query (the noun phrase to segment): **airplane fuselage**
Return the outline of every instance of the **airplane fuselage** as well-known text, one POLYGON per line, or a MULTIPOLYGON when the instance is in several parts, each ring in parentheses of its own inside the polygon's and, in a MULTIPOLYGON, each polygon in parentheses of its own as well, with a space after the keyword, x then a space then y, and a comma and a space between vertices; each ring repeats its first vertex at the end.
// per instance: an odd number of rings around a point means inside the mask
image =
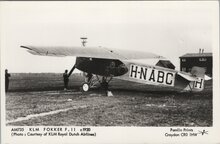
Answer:
POLYGON ((107 77, 113 77, 120 76, 120 79, 146 84, 155 85, 159 85, 175 87, 184 88, 190 85, 191 89, 194 89, 199 91, 203 89, 203 85, 204 85, 203 79, 197 79, 196 81, 190 82, 177 74, 178 72, 175 70, 165 68, 156 66, 145 65, 145 66, 137 64, 129 63, 129 62, 124 63, 119 60, 111 59, 89 58, 81 57, 77 57, 76 60, 76 68, 84 72, 107 77))

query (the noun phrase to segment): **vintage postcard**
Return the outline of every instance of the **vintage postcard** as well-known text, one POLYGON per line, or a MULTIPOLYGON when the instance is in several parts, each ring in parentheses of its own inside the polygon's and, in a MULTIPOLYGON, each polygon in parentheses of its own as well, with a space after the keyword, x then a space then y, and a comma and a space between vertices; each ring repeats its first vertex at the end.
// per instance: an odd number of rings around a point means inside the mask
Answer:
POLYGON ((0 12, 1 82, 1 144, 45 143, 49 144, 94 143, 219 143, 220 122, 219 71, 219 1, 63 1, 9 1, 0 2, 0 12))

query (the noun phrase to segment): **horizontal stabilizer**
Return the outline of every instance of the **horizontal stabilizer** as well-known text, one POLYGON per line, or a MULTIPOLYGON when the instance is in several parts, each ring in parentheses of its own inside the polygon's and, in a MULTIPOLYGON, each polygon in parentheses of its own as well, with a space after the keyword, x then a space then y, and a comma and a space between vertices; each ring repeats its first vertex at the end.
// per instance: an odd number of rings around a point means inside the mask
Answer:
POLYGON ((204 79, 207 80, 211 80, 212 78, 206 75, 205 75, 204 79))
POLYGON ((180 72, 176 73, 185 79, 189 81, 196 81, 199 80, 195 77, 187 74, 184 74, 180 72))

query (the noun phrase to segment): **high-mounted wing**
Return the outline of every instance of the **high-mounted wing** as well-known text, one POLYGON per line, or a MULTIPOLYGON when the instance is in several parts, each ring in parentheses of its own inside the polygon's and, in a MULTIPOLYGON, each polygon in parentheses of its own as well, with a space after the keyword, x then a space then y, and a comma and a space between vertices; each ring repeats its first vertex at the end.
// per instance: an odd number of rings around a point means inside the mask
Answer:
POLYGON ((158 59, 154 58, 149 58, 147 59, 137 59, 129 60, 131 59, 127 60, 123 60, 123 62, 127 62, 139 64, 146 65, 159 66, 164 68, 175 69, 175 67, 172 63, 172 62, 167 59, 163 58, 156 58, 158 59))
POLYGON ((20 46, 23 48, 27 49, 29 53, 36 55, 49 56, 55 56, 59 57, 66 56, 88 57, 96 58, 111 59, 117 59, 121 60, 132 59, 140 59, 165 58, 163 57, 152 53, 136 51, 126 50, 116 50, 103 47, 44 47, 26 46, 20 46))

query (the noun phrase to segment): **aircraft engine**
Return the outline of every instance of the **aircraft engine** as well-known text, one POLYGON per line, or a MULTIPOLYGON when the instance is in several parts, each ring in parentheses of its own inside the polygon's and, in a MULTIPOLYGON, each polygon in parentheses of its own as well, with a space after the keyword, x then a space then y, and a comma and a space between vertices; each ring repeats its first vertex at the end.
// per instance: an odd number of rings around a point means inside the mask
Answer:
POLYGON ((117 71, 118 75, 122 75, 128 72, 128 68, 123 64, 122 64, 117 67, 117 71))

